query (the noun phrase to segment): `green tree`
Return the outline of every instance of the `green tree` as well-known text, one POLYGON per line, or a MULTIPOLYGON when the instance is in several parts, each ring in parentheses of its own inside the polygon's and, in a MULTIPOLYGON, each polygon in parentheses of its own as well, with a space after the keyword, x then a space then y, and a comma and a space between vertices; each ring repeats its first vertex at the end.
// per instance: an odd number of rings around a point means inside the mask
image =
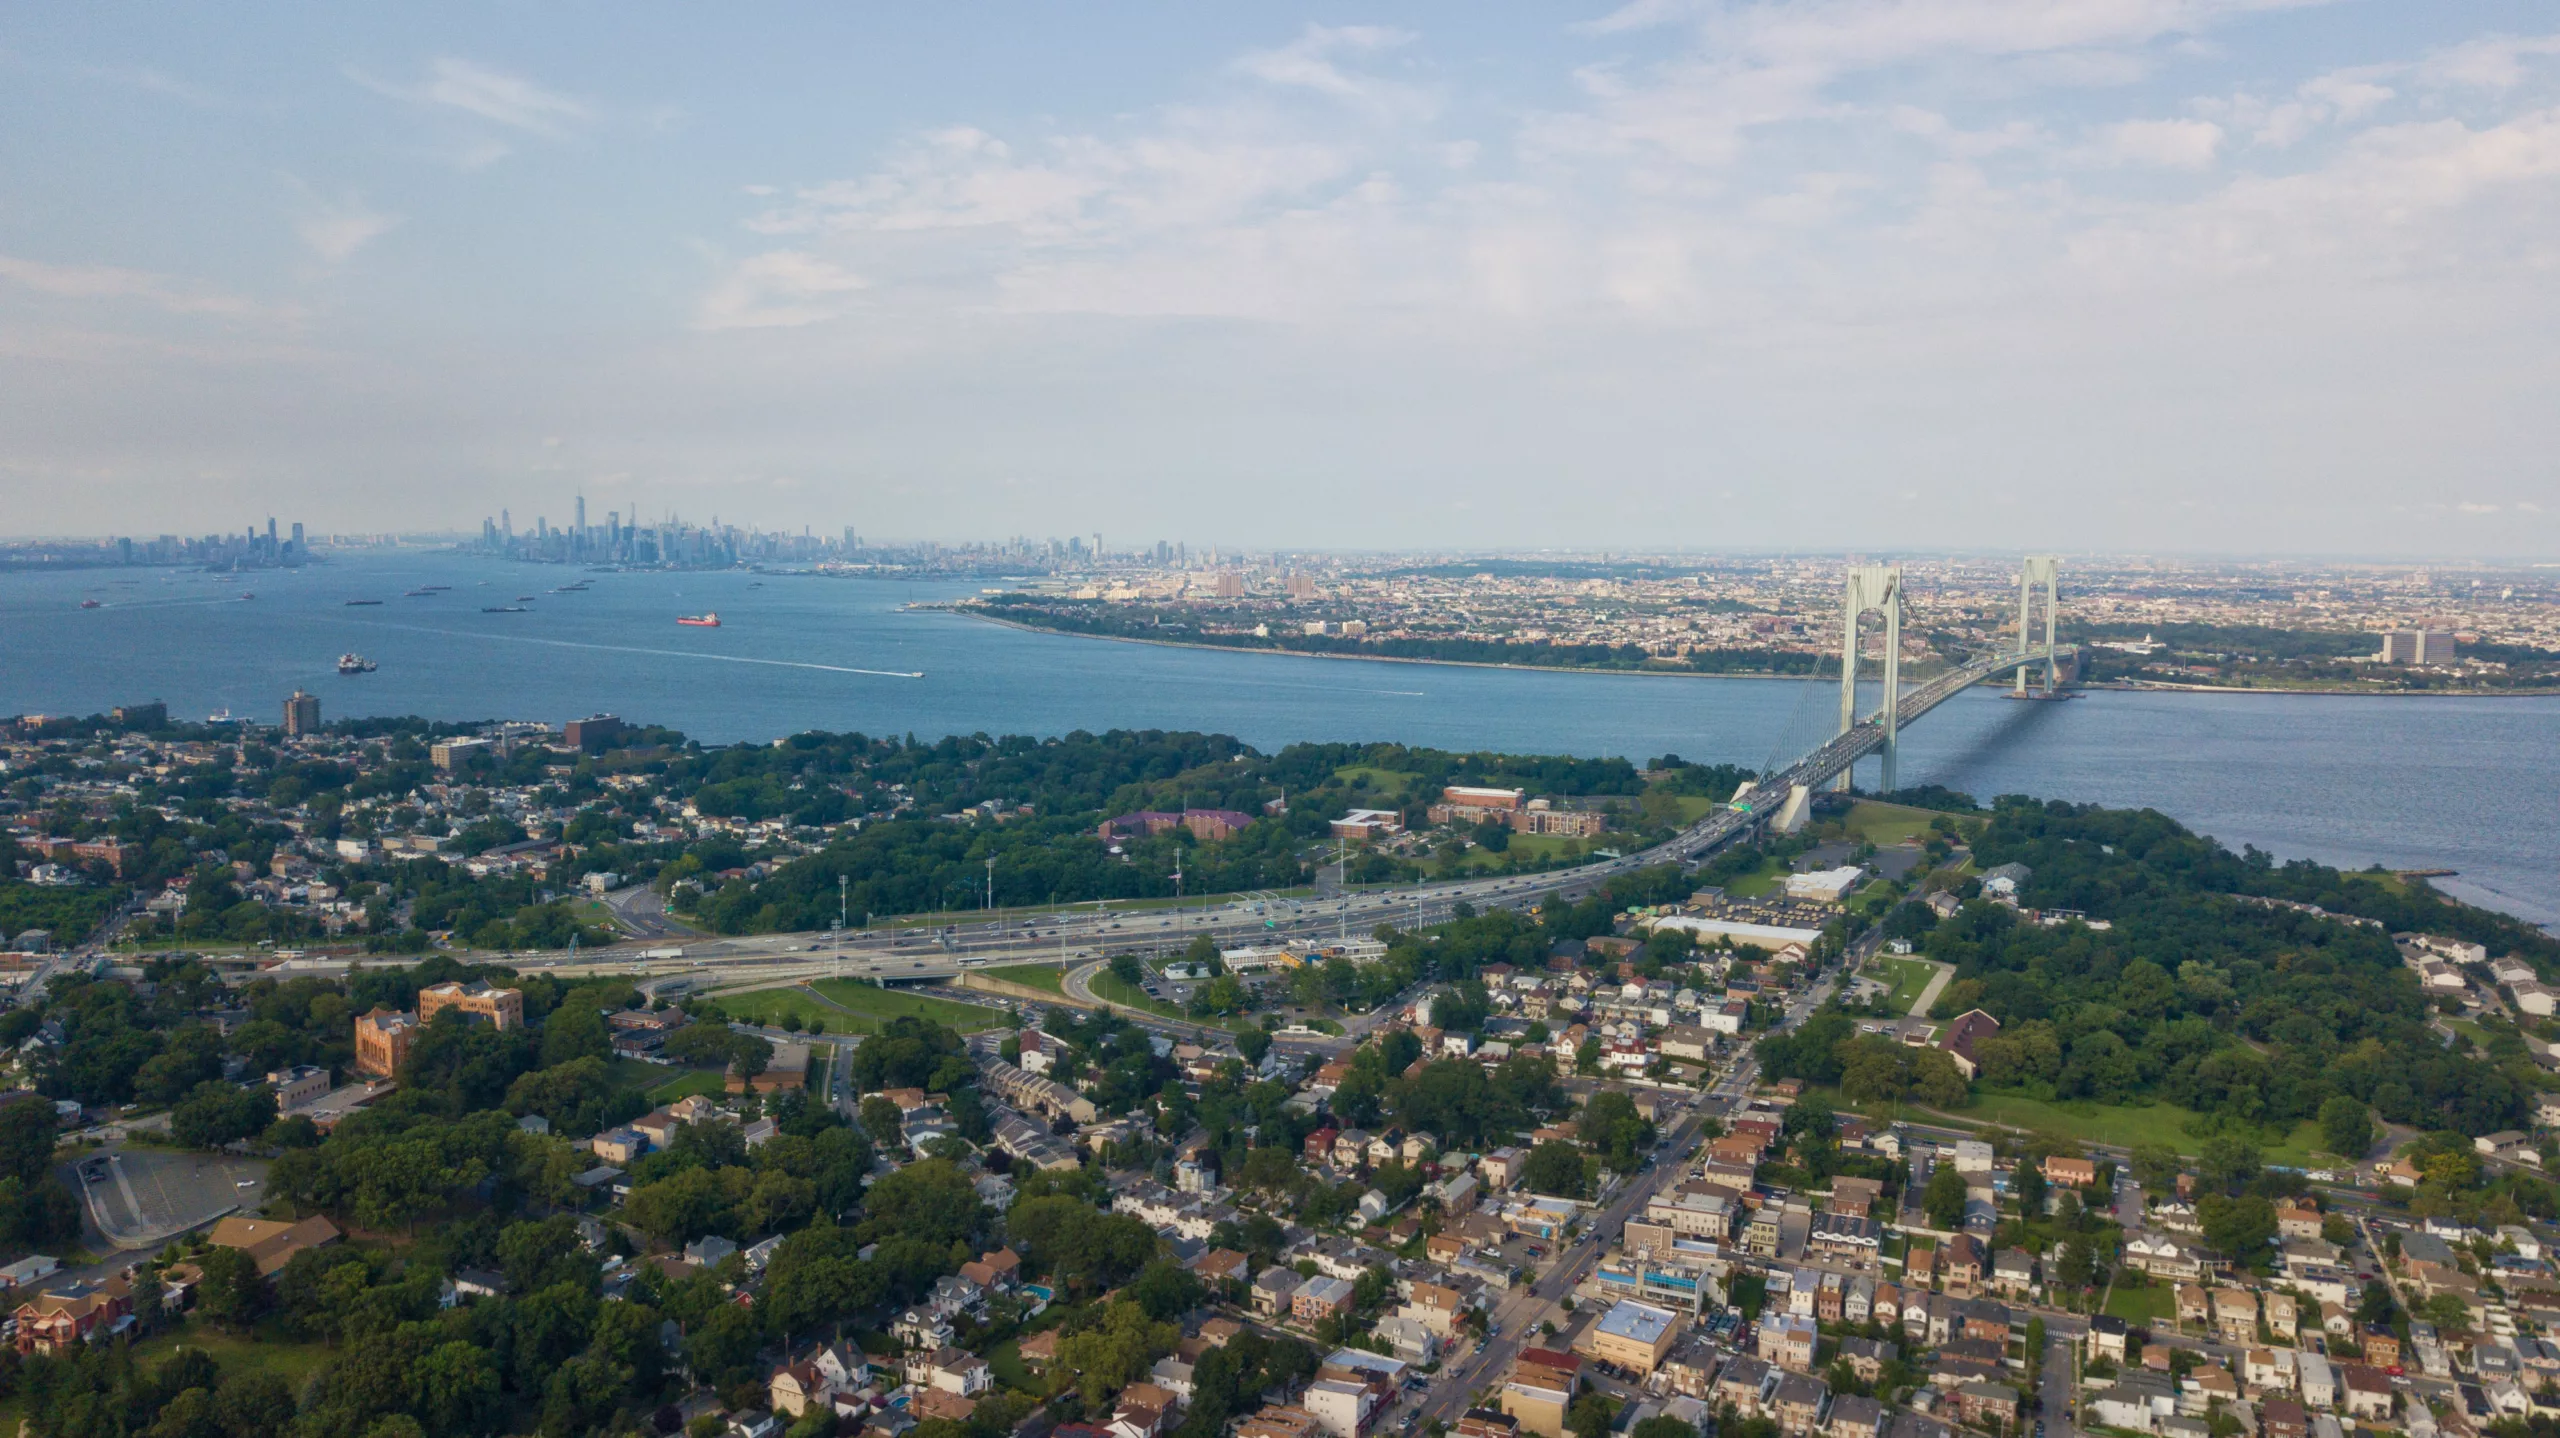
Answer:
POLYGON ((2199 1160, 2199 1177, 2206 1186, 2228 1192, 2236 1191, 2257 1177, 2263 1165, 2259 1149, 2244 1140, 2226 1135, 2219 1135, 2204 1141, 2199 1160))
POLYGON ((2235 1262, 2254 1267, 2266 1262, 2268 1247, 2277 1232, 2272 1204, 2266 1198, 2253 1195, 2235 1198, 2218 1193, 2207 1193, 2198 1201, 2198 1215, 2206 1241, 2235 1262))
POLYGON ((1941 1163, 1935 1167, 1924 1192, 1923 1207, 1931 1227, 1943 1231, 1952 1231, 1962 1226, 1965 1212, 1967 1185, 1963 1176, 1950 1164, 1941 1163))
POLYGON ((2337 1095, 2326 1100, 2320 1108, 2318 1119, 2325 1144, 2333 1153, 2352 1159, 2360 1159, 2373 1146, 2374 1132, 2370 1112, 2364 1104, 2346 1095, 2337 1095))
POLYGON ((1618 1409, 1617 1400, 1594 1388, 1577 1396, 1568 1409, 1565 1426, 1574 1438, 1607 1438, 1618 1409))
POLYGON ((1569 1144, 1551 1140, 1534 1146, 1524 1165, 1522 1183, 1532 1193, 1568 1198, 1588 1197, 1589 1187, 1582 1155, 1569 1144))
POLYGON ((2131 1172, 2136 1182, 2144 1188, 2157 1193, 2172 1189, 2182 1168, 2182 1160, 2175 1149, 2163 1144, 2135 1145, 2129 1156, 2131 1172))
POLYGON ((1633 1172, 1656 1137, 1654 1125, 1638 1113, 1630 1095, 1616 1090, 1604 1090, 1594 1094, 1577 1120, 1577 1132, 1582 1140, 1609 1168, 1620 1173, 1633 1172))
POLYGON ((1098 1408, 1120 1389, 1146 1375, 1156 1360, 1172 1350, 1181 1333, 1175 1324, 1154 1320, 1135 1302, 1113 1302, 1092 1326, 1062 1339, 1058 1346, 1058 1365, 1078 1375, 1078 1390, 1089 1408, 1098 1408))
POLYGON ((197 1285, 196 1301, 199 1314, 224 1327, 240 1327, 252 1322, 265 1310, 266 1284, 253 1259, 242 1249, 218 1247, 209 1249, 197 1262, 204 1275, 197 1285))

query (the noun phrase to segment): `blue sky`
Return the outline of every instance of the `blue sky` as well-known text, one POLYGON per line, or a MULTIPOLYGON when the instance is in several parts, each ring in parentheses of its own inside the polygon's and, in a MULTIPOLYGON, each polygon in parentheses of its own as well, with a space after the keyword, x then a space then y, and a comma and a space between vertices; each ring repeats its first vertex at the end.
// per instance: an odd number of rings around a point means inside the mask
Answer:
POLYGON ((1470 4, 1291 12, 1268 7, 507 6, 21 7, 0 25, 0 470, 9 533, 201 530, 276 514, 327 529, 426 528, 590 507, 939 539, 1079 532, 1233 545, 1940 546, 2544 555, 2560 536, 2560 18, 2545 4, 2352 0, 1640 0, 1623 8, 1470 4))

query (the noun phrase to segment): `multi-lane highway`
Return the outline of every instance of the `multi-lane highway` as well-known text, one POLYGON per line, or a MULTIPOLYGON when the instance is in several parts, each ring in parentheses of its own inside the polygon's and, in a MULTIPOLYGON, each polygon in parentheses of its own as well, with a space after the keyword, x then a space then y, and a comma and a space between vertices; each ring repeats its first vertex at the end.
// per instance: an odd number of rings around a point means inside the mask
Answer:
MULTIPOLYGON (((1429 882, 1314 899, 1259 899, 1170 909, 1098 907, 943 926, 929 931, 906 928, 714 938, 679 937, 651 893, 625 890, 607 903, 649 948, 518 954, 508 961, 526 971, 665 974, 699 969, 724 986, 747 980, 843 975, 890 983, 937 982, 991 964, 1052 962, 1064 966, 1122 951, 1159 952, 1180 948, 1201 933, 1230 946, 1259 942, 1298 944, 1365 935, 1380 925, 1421 926, 1448 921, 1462 903, 1478 910, 1578 898, 1613 877, 1665 862, 1694 862, 1768 822, 1796 786, 1819 792, 1889 738, 1880 710, 1759 783, 1748 796, 1717 807, 1664 843, 1616 858, 1551 873, 1429 882)), ((1961 690, 2019 662, 2014 652, 1977 660, 1902 693, 1897 724, 1907 726, 1961 690)), ((300 966, 327 970, 333 964, 314 960, 300 966)))

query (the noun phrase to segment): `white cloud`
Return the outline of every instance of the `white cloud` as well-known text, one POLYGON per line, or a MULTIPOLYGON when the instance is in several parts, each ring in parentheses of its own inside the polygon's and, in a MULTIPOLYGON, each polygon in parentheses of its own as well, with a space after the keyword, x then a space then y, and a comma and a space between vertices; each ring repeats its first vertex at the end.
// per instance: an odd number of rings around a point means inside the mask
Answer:
POLYGON ((33 291, 62 299, 129 301, 174 314, 207 315, 228 318, 250 318, 263 312, 263 307, 251 301, 156 273, 102 265, 61 265, 0 255, 0 277, 33 291))
POLYGON ((516 130, 558 139, 586 126, 595 116, 587 105, 526 78, 456 57, 441 57, 431 62, 418 80, 404 84, 383 81, 351 68, 348 76, 386 96, 465 113, 516 130))
POLYGON ((2529 75, 2528 61, 2547 60, 2560 55, 2560 35, 2530 37, 2486 36, 2434 52, 2413 68, 2418 75, 2428 82, 2497 91, 2509 90, 2525 82, 2529 75))
POLYGON ((2195 170, 2212 167, 2225 137, 2221 126, 2209 120, 2142 120, 2122 122, 2107 127, 2102 133, 2100 154, 2115 163, 2195 170))
POLYGON ((707 330, 794 327, 815 323, 842 314, 849 297, 868 287, 864 280, 825 259, 801 250, 783 250, 756 255, 731 268, 701 301, 696 318, 697 326, 707 330))
POLYGON ((304 187, 306 201, 303 214, 296 222, 296 234, 319 258, 333 265, 343 262, 364 246, 399 225, 402 217, 373 210, 359 195, 349 194, 334 200, 324 198, 304 187))
POLYGON ((1376 75, 1345 68, 1341 58, 1372 56, 1410 44, 1416 37, 1410 32, 1385 27, 1365 26, 1332 27, 1309 24, 1294 41, 1275 48, 1249 52, 1234 62, 1234 70, 1273 85, 1307 90, 1341 101, 1364 105, 1387 106, 1414 102, 1417 92, 1376 75))

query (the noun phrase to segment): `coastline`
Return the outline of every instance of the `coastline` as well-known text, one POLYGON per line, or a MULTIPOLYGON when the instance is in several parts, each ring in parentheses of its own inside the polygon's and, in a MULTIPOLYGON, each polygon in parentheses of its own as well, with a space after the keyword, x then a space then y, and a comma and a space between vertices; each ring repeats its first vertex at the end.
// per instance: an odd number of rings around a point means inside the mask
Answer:
MULTIPOLYGON (((947 613, 1024 632, 1064 638, 1251 655, 1268 655, 1354 662, 1500 670, 1522 672, 1692 680, 1823 680, 1837 675, 1799 675, 1764 672, 1707 672, 1510 663, 1310 651, 1285 647, 1253 647, 1124 635, 1090 634, 1032 624, 983 612, 966 604, 920 603, 906 606, 909 610, 947 613)), ((2119 692, 2154 692, 2244 696, 2505 699, 2560 697, 2560 688, 2509 690, 2376 690, 2321 688, 2272 688, 2152 682, 2085 683, 2080 689, 2119 692)), ((1999 680, 1985 679, 1982 686, 1999 687, 1999 680)))

